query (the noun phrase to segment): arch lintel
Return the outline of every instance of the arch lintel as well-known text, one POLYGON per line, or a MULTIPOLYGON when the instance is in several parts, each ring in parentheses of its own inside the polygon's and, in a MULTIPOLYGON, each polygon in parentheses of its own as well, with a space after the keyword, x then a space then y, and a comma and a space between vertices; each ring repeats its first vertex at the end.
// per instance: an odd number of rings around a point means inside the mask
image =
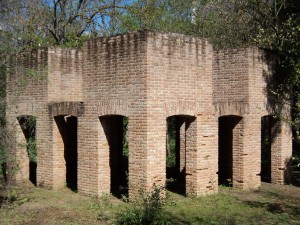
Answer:
POLYGON ((249 113, 249 104, 247 103, 236 101, 225 101, 223 102, 218 102, 214 103, 215 111, 216 111, 218 116, 220 117, 222 116, 233 115, 243 117, 244 115, 249 113))
POLYGON ((165 102, 165 109, 166 117, 175 116, 190 116, 197 117, 197 115, 200 110, 200 105, 199 103, 195 101, 180 100, 177 100, 173 101, 165 102))
POLYGON ((77 117, 82 116, 84 113, 84 103, 82 102, 57 102, 59 103, 55 103, 49 104, 49 114, 53 117, 61 115, 69 115, 77 117))

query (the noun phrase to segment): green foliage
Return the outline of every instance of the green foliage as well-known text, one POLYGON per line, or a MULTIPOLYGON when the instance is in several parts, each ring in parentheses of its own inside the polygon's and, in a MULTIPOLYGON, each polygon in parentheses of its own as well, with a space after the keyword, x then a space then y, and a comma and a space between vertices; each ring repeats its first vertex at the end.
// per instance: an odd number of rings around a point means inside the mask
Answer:
POLYGON ((120 24, 120 31, 123 32, 130 31, 147 29, 152 30, 156 30, 168 32, 176 32, 185 33, 186 29, 190 26, 190 24, 192 13, 191 8, 193 0, 180 1, 174 0, 134 0, 131 5, 130 10, 123 14, 119 16, 120 24))
POLYGON ((127 134, 128 128, 128 117, 123 117, 123 144, 122 142, 123 146, 123 156, 127 158, 128 158, 129 153, 128 144, 127 134))
POLYGON ((30 161, 32 162, 36 162, 37 158, 37 149, 35 135, 36 137, 36 117, 32 116, 21 116, 17 118, 19 119, 18 120, 25 137, 26 141, 26 147, 28 156, 30 161))
POLYGON ((176 124, 176 120, 174 116, 172 117, 168 117, 167 120, 167 167, 175 167, 176 165, 176 132, 175 128, 176 124))
POLYGON ((32 162, 37 162, 37 150, 35 137, 29 137, 31 138, 27 139, 27 143, 26 145, 28 153, 29 160, 32 162))
POLYGON ((292 168, 295 170, 300 171, 300 156, 296 154, 292 157, 292 168))
POLYGON ((142 224, 145 225, 166 224, 164 217, 163 205, 165 204, 165 199, 163 195, 164 188, 160 187, 154 185, 152 192, 148 192, 140 191, 140 199, 129 206, 124 210, 116 214, 115 223, 121 225, 138 225, 142 224))
POLYGON ((170 151, 167 157, 167 167, 175 167, 176 165, 176 151, 175 146, 176 148, 175 144, 176 140, 175 139, 171 139, 170 137, 168 145, 170 146, 168 147, 170 151))

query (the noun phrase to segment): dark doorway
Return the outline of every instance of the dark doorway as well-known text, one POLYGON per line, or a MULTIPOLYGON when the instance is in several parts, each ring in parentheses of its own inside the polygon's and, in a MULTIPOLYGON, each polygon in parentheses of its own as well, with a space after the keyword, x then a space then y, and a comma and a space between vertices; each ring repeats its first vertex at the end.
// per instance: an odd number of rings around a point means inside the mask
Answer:
POLYGON ((26 146, 27 154, 29 158, 29 179, 35 186, 36 184, 36 180, 37 160, 36 137, 36 117, 32 116, 18 116, 17 119, 20 125, 26 140, 26 146))
POLYGON ((77 117, 69 115, 65 116, 61 115, 62 116, 58 116, 54 117, 56 123, 62 138, 64 146, 64 155, 66 166, 66 183, 67 187, 71 189, 73 191, 77 191, 77 166, 78 162, 77 157, 78 159, 77 144, 77 117))
POLYGON ((265 116, 261 118, 261 181, 266 182, 271 182, 271 177, 272 153, 272 143, 274 139, 274 135, 276 135, 276 126, 277 120, 272 116, 265 116))
POLYGON ((187 132, 192 122, 195 121, 195 117, 189 116, 177 116, 172 116, 167 118, 167 123, 166 146, 166 164, 167 188, 171 191, 183 195, 187 194, 186 193, 186 154, 188 150, 192 144, 187 142, 187 138, 190 140, 194 139, 187 136, 191 134, 187 132))
POLYGON ((111 180, 111 190, 110 190, 113 195, 117 197, 128 196, 128 154, 129 154, 127 138, 127 134, 128 118, 123 116, 115 115, 111 115, 109 116, 103 116, 99 118, 105 134, 109 147, 109 160, 111 180))
POLYGON ((233 185, 233 172, 234 154, 239 151, 240 132, 237 126, 242 118, 238 116, 223 116, 219 118, 219 140, 218 163, 218 185, 231 186, 233 185))

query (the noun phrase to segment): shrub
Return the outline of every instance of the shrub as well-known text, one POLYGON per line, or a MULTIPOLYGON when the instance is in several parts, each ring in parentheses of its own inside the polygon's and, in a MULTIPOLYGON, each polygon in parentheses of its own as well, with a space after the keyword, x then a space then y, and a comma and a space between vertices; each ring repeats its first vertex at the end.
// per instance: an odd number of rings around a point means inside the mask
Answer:
POLYGON ((165 198, 163 194, 164 188, 154 185, 152 192, 147 192, 141 191, 139 200, 138 200, 129 206, 124 210, 117 214, 116 213, 115 223, 121 225, 147 225, 166 224, 166 221, 164 219, 164 213, 163 206, 165 203, 165 198))

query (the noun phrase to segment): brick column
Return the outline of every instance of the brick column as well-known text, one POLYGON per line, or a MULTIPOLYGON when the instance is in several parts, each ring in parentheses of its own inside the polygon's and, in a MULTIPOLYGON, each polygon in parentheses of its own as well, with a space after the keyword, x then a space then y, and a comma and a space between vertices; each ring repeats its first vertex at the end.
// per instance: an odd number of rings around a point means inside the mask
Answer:
MULTIPOLYGON (((151 189, 152 183, 149 177, 148 173, 151 173, 151 170, 158 168, 154 161, 157 156, 155 153, 156 148, 152 145, 149 145, 150 140, 149 139, 149 129, 147 133, 147 117, 145 116, 146 112, 137 112, 129 118, 128 123, 128 133, 129 163, 128 168, 129 166, 129 198, 132 199, 139 197, 139 191, 142 189, 151 189), (151 159, 148 158, 148 154, 154 153, 151 159)), ((160 134, 158 130, 155 135, 159 136, 160 135, 165 136, 165 134, 160 134)), ((153 120, 153 125, 155 125, 157 121, 153 120)), ((162 174, 164 174, 162 170, 162 174)), ((165 148, 164 153, 165 155, 165 148)))
POLYGON ((272 141, 271 148, 271 183, 279 183, 281 184, 290 182, 290 162, 292 154, 292 133, 290 125, 281 121, 276 122, 271 128, 272 141))
POLYGON ((196 195, 197 193, 198 184, 197 175, 197 157, 198 153, 197 144, 197 123, 196 118, 192 117, 189 117, 185 119, 185 127, 184 125, 186 139, 185 139, 186 161, 186 169, 185 173, 186 185, 186 195, 191 196, 196 195))
POLYGON ((90 111, 90 107, 87 106, 84 115, 78 118, 78 191, 85 194, 90 195, 99 196, 110 193, 110 180, 109 157, 109 147, 102 127, 98 116, 94 113, 90 111))
MULTIPOLYGON (((190 187, 194 187, 194 189, 187 189, 187 194, 192 193, 197 196, 205 195, 208 194, 217 193, 218 189, 218 178, 217 174, 218 168, 218 123, 217 117, 213 114, 201 114, 197 116, 195 123, 194 121, 197 130, 196 137, 197 135, 196 150, 194 157, 196 157, 196 164, 194 170, 196 172, 196 176, 194 178, 194 182, 197 182, 197 184, 190 187)), ((189 180, 192 181, 192 176, 189 180)))
POLYGON ((242 176, 240 181, 242 182, 238 186, 239 188, 246 189, 258 188, 261 183, 260 171, 261 173, 261 116, 253 114, 254 115, 245 115, 242 121, 243 125, 244 125, 243 130, 242 138, 243 142, 242 154, 240 159, 243 165, 242 176))
POLYGON ((185 173, 186 161, 186 122, 185 118, 181 118, 176 118, 176 135, 180 136, 179 137, 175 139, 180 143, 176 143, 176 148, 179 147, 176 150, 177 155, 176 158, 176 163, 179 167, 179 172, 181 173, 185 173), (178 154, 177 152, 178 151, 178 154))
POLYGON ((52 152, 53 156, 52 160, 53 166, 53 188, 56 189, 61 188, 66 186, 66 165, 64 157, 64 143, 62 135, 59 130, 58 125, 61 121, 60 120, 64 118, 60 117, 59 119, 54 119, 54 117, 52 121, 53 129, 53 139, 52 152))
POLYGON ((54 123, 54 119, 49 115, 48 111, 48 107, 44 106, 44 107, 40 109, 40 113, 37 117, 36 126, 36 133, 37 155, 37 186, 45 187, 45 186, 53 188, 53 183, 55 178, 53 174, 53 153, 52 149, 53 141, 53 131, 54 123))

